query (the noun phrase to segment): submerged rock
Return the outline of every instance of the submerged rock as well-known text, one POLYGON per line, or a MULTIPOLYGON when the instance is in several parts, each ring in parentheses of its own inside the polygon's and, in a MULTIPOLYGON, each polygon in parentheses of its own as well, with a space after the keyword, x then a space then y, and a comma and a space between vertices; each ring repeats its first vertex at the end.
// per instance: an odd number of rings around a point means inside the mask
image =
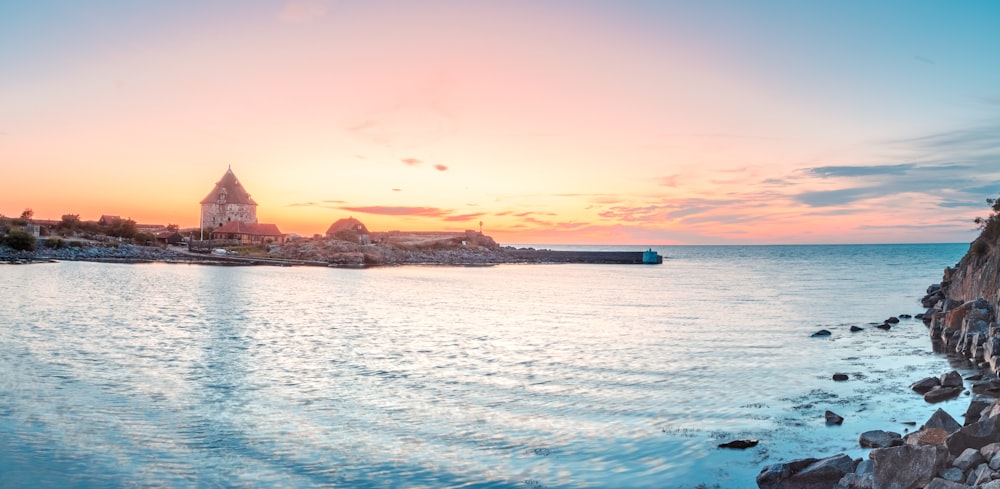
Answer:
POLYGON ((958 387, 940 387, 933 389, 924 394, 925 401, 929 403, 937 403, 956 398, 962 392, 962 388, 958 387))
POLYGON ((832 379, 835 381, 845 381, 849 380, 849 376, 847 374, 841 373, 837 373, 833 374, 832 379))
POLYGON ((859 443, 862 448, 885 448, 893 446, 898 446, 904 444, 902 437, 899 433, 883 431, 884 430, 873 430, 862 433, 859 438, 859 443))
POLYGON ((760 489, 820 489, 833 488, 845 475, 853 473, 857 464, 852 458, 845 454, 840 454, 829 458, 821 459, 810 458, 795 460, 785 463, 771 465, 764 468, 757 477, 756 481, 760 489))
POLYGON ((859 327, 854 325, 853 324, 850 328, 850 331, 853 332, 857 332, 864 331, 864 328, 859 327))
POLYGON ((890 330, 892 326, 890 324, 886 323, 884 323, 877 325, 876 328, 884 330, 890 330))
POLYGON ((831 411, 827 410, 825 413, 826 424, 831 425, 841 425, 845 419, 841 416, 836 414, 831 411))
POLYGON ((928 377, 921 380, 911 384, 910 388, 914 391, 920 394, 924 394, 935 388, 940 387, 940 379, 938 378, 928 377))
POLYGON ((719 448, 740 449, 744 449, 753 447, 759 444, 759 440, 736 440, 718 445, 719 448))
POLYGON ((831 331, 824 329, 820 329, 822 330, 817 331, 810 336, 812 337, 827 337, 832 335, 831 331))

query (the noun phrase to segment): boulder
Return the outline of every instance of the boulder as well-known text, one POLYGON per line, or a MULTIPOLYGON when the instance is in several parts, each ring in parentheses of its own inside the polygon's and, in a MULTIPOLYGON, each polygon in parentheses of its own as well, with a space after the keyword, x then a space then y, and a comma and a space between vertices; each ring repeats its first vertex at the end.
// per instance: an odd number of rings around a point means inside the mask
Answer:
POLYGON ((736 440, 718 445, 719 448, 740 449, 744 449, 756 446, 760 442, 757 440, 736 440))
POLYGON ((833 335, 830 331, 825 329, 821 329, 821 330, 815 332, 810 336, 813 337, 827 337, 833 335))
POLYGON ((924 445, 905 445, 897 447, 874 449, 869 453, 874 465, 874 477, 875 487, 889 489, 915 489, 924 487, 929 484, 947 460, 947 453, 934 446, 924 445))
POLYGON ((940 428, 945 430, 949 434, 959 430, 961 426, 953 417, 942 409, 939 408, 938 410, 934 412, 928 420, 923 426, 924 429, 931 428, 940 428))
POLYGON ((913 318, 913 316, 909 314, 900 314, 898 317, 898 318, 903 319, 909 319, 913 318))
POLYGON ((986 464, 981 464, 970 471, 965 482, 968 485, 975 486, 979 486, 984 483, 989 482, 993 480, 993 473, 986 464))
POLYGON ((925 489, 972 489, 971 487, 963 483, 955 482, 943 479, 944 478, 937 478, 933 480, 927 485, 925 489))
POLYGON ((997 453, 992 456, 994 457, 989 458, 988 466, 993 470, 1000 470, 1000 453, 997 453))
POLYGON ((924 394, 925 401, 929 403, 936 403, 952 399, 958 397, 962 390, 960 387, 939 387, 924 394))
POLYGON ((835 381, 845 381, 849 380, 849 376, 847 374, 841 373, 837 373, 833 374, 832 379, 835 381))
POLYGON ((994 480, 992 481, 981 484, 978 489, 1000 489, 1000 480, 994 480))
POLYGON ((894 317, 890 317, 884 321, 886 322, 884 323, 892 324, 896 324, 900 322, 900 320, 898 317, 892 316, 894 317))
POLYGON ((1000 418, 993 417, 967 425, 948 436, 946 443, 949 451, 953 456, 957 456, 969 448, 979 449, 990 443, 1000 439, 1000 418))
POLYGON ((833 489, 874 489, 874 477, 870 474, 860 475, 856 473, 852 473, 850 474, 846 474, 837 484, 833 489))
POLYGON ((963 471, 967 471, 985 462, 985 459, 978 449, 974 448, 968 448, 956 457, 952 463, 953 466, 958 468, 963 471))
POLYGON ((996 455, 1000 452, 1000 442, 994 442, 983 446, 980 450, 986 460, 990 460, 996 455))
POLYGON ((964 486, 965 475, 962 469, 955 467, 949 467, 939 472, 939 477, 950 482, 963 483, 964 486))
POLYGON ((966 411, 963 415, 964 419, 964 425, 968 425, 996 416, 1000 411, 1000 406, 997 405, 997 400, 980 396, 973 396, 966 411))
POLYGON ((902 445, 903 441, 901 435, 898 433, 879 430, 873 430, 862 433, 859 438, 859 443, 862 448, 886 448, 886 447, 902 445))
POLYGON ((929 391, 935 388, 940 386, 940 378, 928 377, 913 383, 910 387, 911 389, 920 394, 924 394, 929 391))
POLYGON ((826 424, 831 425, 840 425, 844 422, 844 418, 829 410, 825 412, 825 416, 826 424))
POLYGON ((963 379, 960 373, 954 370, 940 376, 940 385, 943 387, 963 387, 963 379))
POLYGON ((906 438, 906 444, 911 445, 916 445, 921 446, 925 445, 930 446, 945 446, 949 433, 945 430, 941 428, 925 428, 919 431, 909 434, 906 438))
POLYGON ((850 327, 850 331, 853 332, 859 332, 864 330, 864 328, 859 327, 855 325, 853 325, 850 327))
POLYGON ((775 464, 764 467, 757 477, 756 481, 760 489, 831 489, 847 474, 853 473, 855 466, 855 461, 845 454, 841 454, 823 459, 808 458, 796 460, 780 464, 775 464))
POLYGON ((889 324, 887 323, 884 323, 877 325, 876 328, 884 330, 889 330, 893 327, 889 324))

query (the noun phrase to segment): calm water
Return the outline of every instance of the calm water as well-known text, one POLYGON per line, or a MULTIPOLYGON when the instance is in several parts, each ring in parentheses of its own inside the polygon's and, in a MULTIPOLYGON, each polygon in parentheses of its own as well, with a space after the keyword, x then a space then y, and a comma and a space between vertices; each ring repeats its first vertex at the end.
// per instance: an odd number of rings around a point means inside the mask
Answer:
MULTIPOLYGON (((923 323, 905 320, 889 333, 868 326, 892 315, 921 312, 918 300, 927 285, 940 280, 943 268, 957 262, 968 245, 712 247, 662 247, 666 260, 661 266, 559 265, 475 268, 407 267, 363 270, 68 263, 0 267, 0 487, 599 487, 752 487, 760 466, 802 456, 865 452, 856 447, 858 434, 868 429, 906 430, 905 420, 921 423, 935 410, 906 388, 912 381, 949 370, 948 360, 931 352, 923 323), (760 446, 744 451, 720 450, 715 445, 736 438, 760 438, 760 446), (842 427, 826 427, 822 414, 828 408, 848 418, 842 427), (820 327, 834 331, 832 339, 809 338, 820 327), (833 372, 850 373, 850 382, 832 383, 833 372), (850 325, 864 326, 865 332, 849 334, 850 325)), ((965 411, 962 399, 943 404, 955 416, 965 411)))

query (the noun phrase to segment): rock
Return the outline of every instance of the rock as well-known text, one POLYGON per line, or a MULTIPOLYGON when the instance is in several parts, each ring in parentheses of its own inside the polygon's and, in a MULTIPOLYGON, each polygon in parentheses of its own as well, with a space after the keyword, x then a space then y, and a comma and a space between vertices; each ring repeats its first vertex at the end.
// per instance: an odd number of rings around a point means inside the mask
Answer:
POLYGON ((978 489, 1000 489, 1000 480, 994 480, 992 481, 981 484, 978 489))
POLYGON ((826 424, 831 425, 841 425, 845 419, 829 410, 825 412, 826 424))
POLYGON ((949 434, 961 429, 961 425, 949 414, 942 409, 938 408, 923 426, 924 429, 931 428, 940 428, 944 430, 949 434))
POLYGON ((869 474, 873 473, 873 462, 870 459, 866 460, 859 460, 855 469, 855 474, 862 475, 869 474))
POLYGON ((760 442, 757 440, 736 440, 718 445, 719 448, 740 449, 744 449, 756 446, 760 442))
POLYGON ((949 433, 945 430, 941 428, 926 428, 916 432, 912 433, 906 437, 906 444, 916 445, 945 446, 949 433))
POLYGON ((963 415, 964 419, 964 425, 968 425, 996 416, 1000 413, 1000 406, 997 405, 996 399, 987 399, 981 396, 974 396, 970 402, 966 411, 963 415))
POLYGON ((916 392, 920 394, 924 394, 929 391, 935 388, 940 386, 940 379, 932 377, 928 377, 921 380, 911 384, 910 388, 916 392))
POLYGON ((817 331, 810 336, 812 337, 827 337, 832 335, 831 331, 824 329, 820 329, 822 330, 817 331))
POLYGON ((992 456, 994 457, 989 458, 988 466, 993 470, 1000 470, 1000 453, 997 453, 992 456))
POLYGON ((993 442, 995 443, 990 443, 982 447, 980 451, 986 460, 990 460, 996 455, 1000 452, 1000 442, 993 442))
POLYGON ((948 449, 953 456, 958 456, 968 448, 974 448, 978 449, 988 444, 1000 439, 1000 418, 995 417, 976 422, 966 426, 948 436, 947 441, 947 445, 948 449))
POLYGON ((971 381, 979 381, 983 379, 985 377, 981 374, 974 374, 965 377, 964 380, 971 381))
POLYGON ((900 314, 898 317, 901 319, 909 319, 913 318, 913 316, 909 314, 900 314))
POLYGON ((896 324, 900 322, 900 319, 897 317, 893 316, 885 320, 885 323, 892 324, 896 324))
POLYGON ((873 430, 862 433, 859 438, 859 443, 862 448, 886 448, 892 446, 902 445, 903 441, 900 433, 888 432, 881 430, 873 430))
POLYGON ((985 462, 985 459, 978 449, 974 448, 966 448, 960 455, 956 457, 952 463, 953 466, 958 468, 963 471, 967 471, 985 462))
POLYGON ((904 445, 898 447, 884 448, 871 450, 870 457, 874 465, 874 480, 876 488, 914 489, 924 487, 929 484, 947 460, 947 454, 943 451, 934 446, 924 445, 904 445))
POLYGON ((855 462, 847 454, 840 454, 835 456, 823 459, 808 458, 796 460, 785 463, 769 465, 762 469, 756 479, 759 489, 829 489, 834 487, 844 476, 853 472, 855 468, 855 462))
POLYGON ((981 464, 970 472, 965 482, 969 485, 978 486, 986 482, 992 481, 992 472, 986 464, 981 464))
POLYGON ((832 377, 834 381, 845 381, 849 380, 849 376, 847 374, 839 373, 834 373, 832 377))
POLYGON ((890 324, 886 323, 884 323, 877 325, 876 328, 884 330, 890 330, 892 326, 890 324))
POLYGON ((940 383, 942 387, 963 387, 963 380, 961 374, 954 370, 948 373, 940 375, 940 383))
POLYGON ((857 332, 864 331, 864 328, 859 327, 855 325, 853 325, 850 327, 850 331, 853 332, 857 332))
POLYGON ((950 481, 942 478, 937 478, 933 480, 924 489, 972 489, 971 487, 963 483, 950 481))
POLYGON ((870 474, 860 475, 856 473, 852 473, 850 474, 846 474, 837 484, 833 489, 874 489, 874 477, 870 474))
POLYGON ((962 392, 962 389, 958 387, 940 387, 927 392, 924 396, 925 401, 929 403, 936 403, 955 398, 962 392))
POLYGON ((940 471, 939 476, 944 479, 951 482, 964 482, 965 478, 963 470, 957 467, 950 467, 940 471))

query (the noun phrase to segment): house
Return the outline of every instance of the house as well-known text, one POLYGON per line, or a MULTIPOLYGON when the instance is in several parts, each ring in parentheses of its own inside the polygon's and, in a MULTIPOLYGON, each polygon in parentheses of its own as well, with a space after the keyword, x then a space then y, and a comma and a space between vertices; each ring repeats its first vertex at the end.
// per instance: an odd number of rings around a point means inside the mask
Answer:
POLYGON ((231 222, 241 222, 249 224, 257 224, 256 208, 258 204, 254 201, 235 175, 230 167, 216 184, 209 194, 200 202, 201 208, 201 228, 220 228, 231 222))
POLYGON ((286 236, 278 230, 278 226, 274 224, 247 223, 239 221, 231 221, 212 232, 211 240, 237 240, 243 244, 284 244, 286 236))
POLYGON ((176 232, 164 231, 156 234, 156 241, 170 245, 175 245, 183 242, 184 238, 180 233, 176 232))
POLYGON ((112 215, 103 215, 103 213, 98 221, 98 224, 106 226, 112 225, 116 222, 121 221, 120 216, 112 215))
POLYGON ((353 217, 343 219, 333 222, 326 232, 326 238, 345 241, 357 242, 363 244, 370 244, 370 234, 365 225, 353 217))

